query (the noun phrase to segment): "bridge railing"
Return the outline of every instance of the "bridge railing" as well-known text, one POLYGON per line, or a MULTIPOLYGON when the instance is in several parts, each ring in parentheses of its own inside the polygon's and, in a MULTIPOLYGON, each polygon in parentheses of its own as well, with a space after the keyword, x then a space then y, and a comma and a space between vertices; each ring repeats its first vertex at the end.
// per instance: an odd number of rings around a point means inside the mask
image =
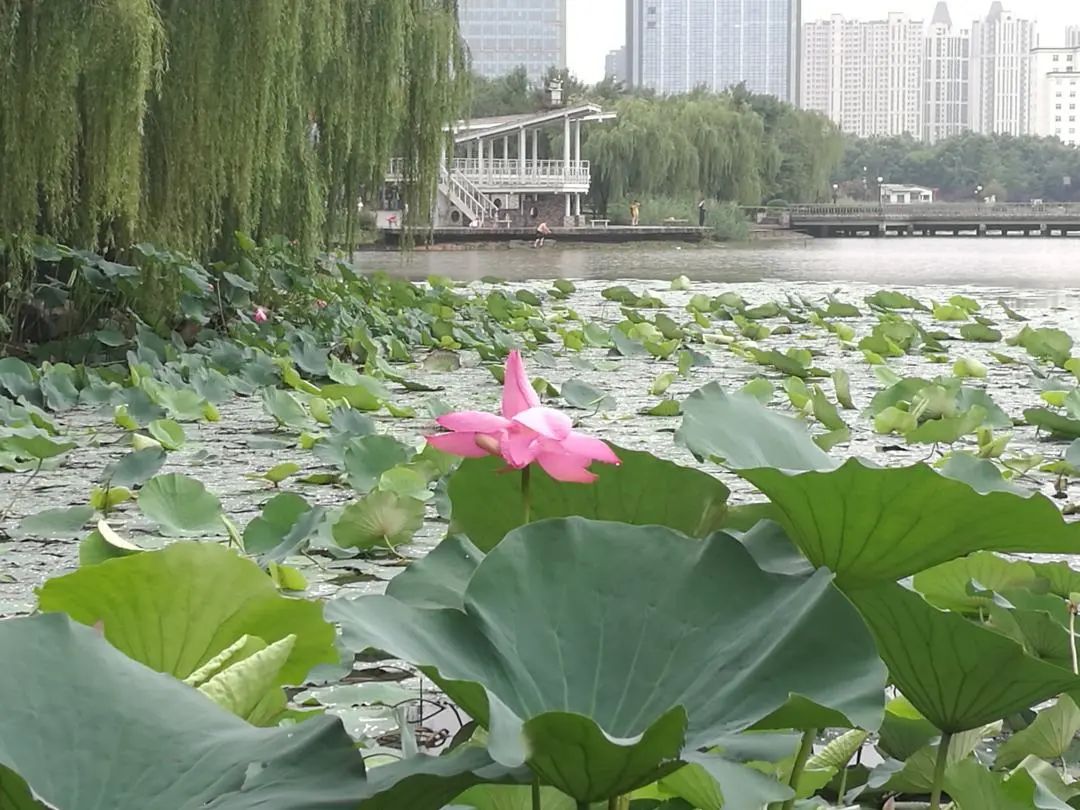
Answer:
POLYGON ((807 204, 792 205, 786 209, 792 220, 825 220, 829 219, 846 220, 859 219, 879 221, 885 219, 956 219, 989 220, 1028 219, 1048 216, 1080 219, 1080 203, 912 203, 908 204, 873 204, 851 205, 807 204))

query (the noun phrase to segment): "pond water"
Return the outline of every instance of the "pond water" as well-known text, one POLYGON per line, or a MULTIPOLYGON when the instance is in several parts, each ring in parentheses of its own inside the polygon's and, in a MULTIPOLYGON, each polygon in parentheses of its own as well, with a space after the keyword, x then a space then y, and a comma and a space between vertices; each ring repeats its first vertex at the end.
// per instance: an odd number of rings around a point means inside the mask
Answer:
POLYGON ((683 274, 694 280, 727 283, 741 283, 774 280, 834 283, 859 282, 881 286, 968 285, 1060 291, 1064 288, 1080 288, 1080 240, 1053 238, 892 238, 883 239, 789 240, 774 244, 701 246, 674 244, 660 244, 578 248, 557 246, 536 250, 524 245, 483 250, 422 250, 402 259, 389 253, 357 253, 356 264, 366 269, 391 269, 421 279, 432 273, 467 281, 495 275, 510 280, 564 278, 607 279, 669 279, 683 274))
MULTIPOLYGON (((360 271, 384 270, 419 279, 435 274, 472 282, 471 290, 482 295, 492 288, 491 275, 509 280, 502 290, 527 289, 544 298, 544 315, 557 318, 567 306, 587 320, 610 326, 622 320, 621 307, 600 295, 614 280, 664 300, 670 317, 686 321, 685 307, 692 295, 737 292, 751 305, 799 296, 820 305, 831 293, 862 308, 863 316, 845 321, 863 337, 877 321, 862 299, 881 288, 901 290, 927 303, 959 293, 975 297, 1008 338, 1022 326, 1006 319, 999 298, 1031 319, 1031 325, 1064 328, 1080 343, 1080 241, 1040 239, 889 239, 794 242, 764 247, 706 247, 667 245, 579 249, 561 248, 418 252, 406 258, 387 253, 362 253, 355 258, 360 271), (548 297, 552 277, 574 279, 578 290, 562 303, 548 297), (682 274, 693 280, 689 290, 672 290, 670 280, 682 274)), ((34 478, 0 474, 0 509, 12 500, 15 508, 0 524, 15 542, 0 542, 0 616, 32 611, 35 586, 79 564, 76 540, 47 541, 19 535, 19 520, 44 509, 82 504, 107 463, 130 452, 130 436, 114 425, 109 410, 78 409, 57 417, 81 448, 34 478)), ((296 444, 296 434, 278 433, 256 397, 225 402, 220 422, 187 425, 189 444, 170 455, 162 473, 179 472, 198 478, 220 499, 234 524, 244 527, 275 492, 249 475, 292 460, 307 474, 329 469, 296 444)), ((559 387, 568 379, 581 379, 613 396, 615 408, 602 412, 573 411, 583 429, 619 444, 692 464, 691 456, 672 440, 680 418, 642 416, 659 398, 648 393, 651 381, 674 364, 646 358, 611 357, 605 349, 565 352, 557 341, 526 358, 530 373, 559 387)), ((415 407, 417 419, 378 417, 384 430, 419 446, 433 427, 428 403, 434 396, 453 409, 498 409, 499 387, 474 352, 462 352, 460 369, 446 372, 409 367, 407 377, 439 389, 435 394, 395 390, 395 404, 415 407)), ((403 560, 341 558, 325 548, 295 561, 311 582, 310 595, 324 597, 376 592, 402 568, 403 560)), ((761 349, 808 348, 818 353, 814 365, 849 371, 854 402, 862 410, 883 386, 860 352, 842 348, 834 336, 820 328, 795 324, 790 335, 773 335, 759 342, 761 349)), ((985 363, 989 377, 971 384, 985 388, 1010 417, 1041 403, 1026 365, 1006 365, 992 359, 991 350, 1023 358, 1023 350, 1003 344, 950 343, 950 361, 964 355, 985 363)), ((780 387, 784 375, 732 354, 724 345, 697 345, 713 362, 674 382, 667 395, 679 400, 711 381, 733 389, 760 375, 777 386, 771 407, 791 411, 780 387)), ((871 418, 858 410, 841 412, 852 431, 851 441, 833 451, 896 466, 934 457, 936 451, 874 434, 871 418)), ((115 529, 146 547, 158 544, 153 526, 129 503, 110 519, 115 529)), ((1068 443, 1046 441, 1030 427, 1018 427, 1008 448, 1010 454, 1042 453, 1047 459, 1058 458, 1068 443)), ((430 509, 428 521, 413 543, 397 549, 406 559, 424 556, 445 534, 446 526, 430 509)), ((348 502, 353 494, 342 489, 290 483, 286 486, 314 503, 334 508, 348 502)), ((951 365, 932 365, 923 356, 909 355, 888 361, 897 374, 931 377, 950 372, 951 365)), ((395 725, 392 716, 344 712, 350 729, 359 735, 378 734, 395 725)), ((735 503, 759 497, 741 480, 710 466, 730 486, 735 503)), ((1026 485, 1053 494, 1050 475, 1025 478, 1026 485)), ((956 324, 934 324, 926 314, 917 316, 926 326, 955 331, 956 324)), ((833 399, 832 383, 822 380, 826 392, 833 399)))

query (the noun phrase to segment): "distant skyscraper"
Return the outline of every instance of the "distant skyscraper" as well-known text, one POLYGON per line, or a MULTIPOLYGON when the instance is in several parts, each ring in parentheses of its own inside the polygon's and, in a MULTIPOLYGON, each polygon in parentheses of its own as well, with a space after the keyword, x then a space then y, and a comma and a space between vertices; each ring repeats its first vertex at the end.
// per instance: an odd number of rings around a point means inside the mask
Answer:
POLYGON ((923 139, 931 143, 957 135, 970 129, 970 32, 966 30, 954 31, 946 2, 939 2, 926 34, 923 94, 923 139))
POLYGON ((627 50, 625 46, 609 52, 606 57, 605 62, 605 78, 610 78, 623 82, 627 82, 627 73, 626 58, 627 50))
POLYGON ((1028 134, 1030 127, 1032 80, 1032 51, 1038 44, 1034 22, 1017 16, 1003 8, 1002 3, 995 0, 985 19, 974 21, 971 36, 971 91, 970 110, 972 127, 976 132, 1021 135, 1028 134))
POLYGON ((562 69, 566 67, 567 0, 459 0, 459 16, 462 34, 470 50, 474 72, 490 78, 506 75, 522 64, 532 79, 539 79, 552 67, 562 69))
POLYGON ((1037 48, 1033 53, 1033 79, 1031 133, 1042 136, 1057 137, 1067 144, 1080 146, 1080 96, 1080 43, 1071 47, 1059 48, 1037 48))
POLYGON ((700 87, 720 91, 743 82, 753 92, 773 95, 797 104, 799 89, 799 33, 801 21, 801 0, 627 0, 627 58, 629 83, 667 94, 688 92, 700 87))
POLYGON ((803 107, 826 114, 846 132, 864 137, 910 133, 918 137, 923 136, 924 25, 902 13, 891 13, 886 20, 858 21, 835 15, 827 20, 806 23, 803 27, 802 91, 803 107))
POLYGON ((1072 25, 1066 27, 1066 47, 1076 47, 1080 46, 1080 25, 1072 25))

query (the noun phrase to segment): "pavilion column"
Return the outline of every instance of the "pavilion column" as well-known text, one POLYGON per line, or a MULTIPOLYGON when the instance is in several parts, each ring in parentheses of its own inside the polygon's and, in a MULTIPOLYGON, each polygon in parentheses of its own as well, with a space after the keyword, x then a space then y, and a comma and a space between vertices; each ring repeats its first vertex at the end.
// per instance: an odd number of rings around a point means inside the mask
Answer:
POLYGON ((564 182, 568 181, 569 165, 571 158, 571 125, 569 116, 564 116, 563 158, 563 164, 564 182))
POLYGON ((523 127, 518 134, 518 171, 520 178, 524 179, 526 172, 526 133, 523 127))
POLYGON ((581 148, 581 121, 576 121, 574 125, 574 154, 573 161, 578 162, 582 161, 581 148))
POLYGON ((534 129, 532 132, 532 158, 535 164, 539 160, 538 143, 538 129, 534 129))

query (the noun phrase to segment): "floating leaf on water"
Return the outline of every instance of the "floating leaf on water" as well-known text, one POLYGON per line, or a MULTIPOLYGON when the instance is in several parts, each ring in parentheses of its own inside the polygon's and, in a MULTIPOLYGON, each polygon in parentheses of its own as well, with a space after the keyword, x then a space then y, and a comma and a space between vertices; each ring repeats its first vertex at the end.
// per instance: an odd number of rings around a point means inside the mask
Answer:
POLYGON ((849 373, 842 369, 837 369, 832 373, 832 378, 838 402, 843 408, 851 410, 856 408, 851 398, 850 379, 849 373))
POLYGON ((179 450, 186 442, 186 435, 181 425, 172 419, 162 419, 151 422, 147 430, 160 446, 170 451, 179 450))
POLYGON ((953 364, 953 375, 961 379, 968 378, 985 378, 987 375, 987 368, 981 363, 971 358, 965 357, 961 357, 953 364))
POLYGON ((284 462, 276 465, 265 472, 260 474, 249 476, 252 478, 267 481, 276 486, 288 478, 298 473, 301 469, 301 465, 291 462, 284 462))
POLYGON ((1015 311, 1008 306, 1003 299, 998 298, 998 303, 1002 308, 1008 318, 1015 321, 1027 321, 1028 319, 1015 311))
POLYGON ((87 522, 93 517, 94 509, 90 506, 74 506, 72 507, 48 509, 26 517, 20 523, 17 531, 21 536, 38 539, 71 539, 79 536, 87 522))
POLYGON ((614 398, 598 389, 580 380, 572 379, 565 382, 562 387, 561 395, 566 402, 573 407, 586 410, 595 411, 612 410, 617 406, 614 398))
POLYGON ((107 467, 102 477, 102 481, 110 483, 114 487, 137 488, 156 475, 166 460, 166 455, 161 447, 133 451, 107 467))
POLYGON ((978 342, 986 342, 990 343, 1000 341, 1003 336, 1001 332, 987 325, 979 323, 969 323, 962 326, 960 332, 962 337, 966 340, 978 342))
POLYGON ((444 350, 434 350, 422 361, 422 365, 425 370, 432 372, 448 372, 455 371, 461 368, 461 362, 460 355, 456 352, 444 350))
POLYGON ((423 525, 424 509, 423 502, 388 491, 375 491, 345 507, 332 530, 334 541, 343 548, 353 548, 363 551, 379 547, 391 547, 408 542, 423 525))
POLYGON ((681 414, 681 405, 679 401, 674 399, 666 399, 642 412, 648 416, 661 417, 673 417, 681 414))
POLYGON ((751 396, 764 404, 768 404, 771 400, 775 391, 773 384, 764 377, 754 377, 745 384, 740 390, 741 393, 751 396))
POLYGON ((158 475, 146 483, 140 491, 138 501, 139 509, 166 533, 176 535, 216 534, 220 532, 222 512, 220 501, 205 489, 201 482, 180 474, 158 475))

